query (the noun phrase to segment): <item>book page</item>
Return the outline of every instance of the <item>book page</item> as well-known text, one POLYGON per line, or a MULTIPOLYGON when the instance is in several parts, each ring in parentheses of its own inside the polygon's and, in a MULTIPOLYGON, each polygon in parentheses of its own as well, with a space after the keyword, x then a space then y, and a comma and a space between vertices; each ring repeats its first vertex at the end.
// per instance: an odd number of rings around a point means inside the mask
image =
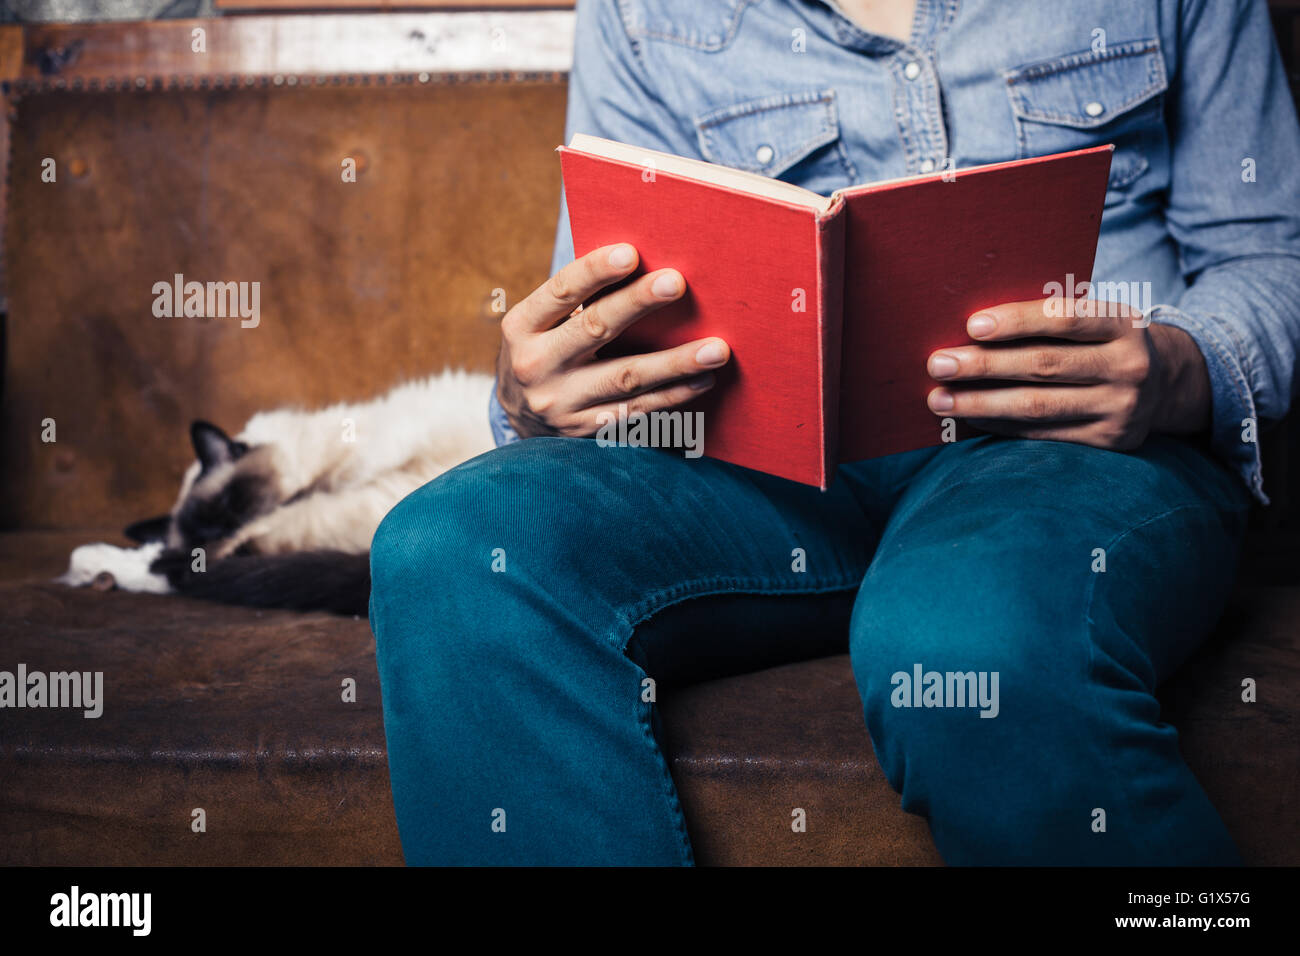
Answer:
POLYGON ((824 197, 798 186, 758 174, 659 151, 636 147, 610 140, 583 134, 574 134, 568 147, 586 153, 641 166, 646 166, 675 175, 776 200, 808 207, 824 213, 835 203, 835 197, 824 197))

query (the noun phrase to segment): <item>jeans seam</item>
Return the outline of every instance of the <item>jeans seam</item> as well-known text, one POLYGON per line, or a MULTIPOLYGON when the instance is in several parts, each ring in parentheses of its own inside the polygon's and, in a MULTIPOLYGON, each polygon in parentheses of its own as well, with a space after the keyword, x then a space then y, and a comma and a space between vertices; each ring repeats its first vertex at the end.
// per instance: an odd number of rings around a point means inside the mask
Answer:
MULTIPOLYGON (((785 594, 816 594, 857 589, 861 582, 861 576, 848 583, 833 585, 819 583, 809 587, 779 587, 759 579, 720 577, 715 576, 657 590, 636 603, 624 616, 625 626, 612 642, 624 654, 637 626, 667 608, 691 599, 726 593, 749 593, 775 596, 785 594)), ((685 865, 694 865, 694 857, 685 815, 667 757, 655 738, 652 723, 651 703, 648 707, 638 707, 637 711, 646 744, 657 758, 661 773, 662 791, 680 838, 680 847, 685 865)))
MULTIPOLYGON (((1093 616, 1099 573, 1093 572, 1085 596, 1084 626, 1087 650, 1086 670, 1084 675, 1088 691, 1089 707, 1096 726, 1102 726, 1103 709, 1098 703, 1096 695, 1096 645, 1095 636, 1098 630, 1093 616)), ((1108 559, 1113 550, 1134 533, 1150 525, 1176 514, 1189 511, 1214 512, 1215 509, 1193 504, 1184 504, 1169 508, 1134 525, 1117 534, 1104 544, 1104 551, 1108 559)), ((1134 806, 1131 791, 1123 774, 1119 773, 1111 765, 1109 776, 1116 781, 1125 801, 1125 806, 1134 806)), ((1142 847, 1150 851, 1149 838, 1143 840, 1142 847)), ((1111 761, 1106 760, 1108 767, 1111 761)))
POLYGON ((654 591, 637 602, 623 615, 627 633, 618 649, 624 650, 634 628, 661 611, 690 599, 728 593, 738 593, 777 596, 796 594, 821 594, 858 588, 866 571, 865 567, 862 573, 851 579, 822 579, 811 585, 793 586, 777 584, 768 579, 719 576, 698 579, 654 591))
MULTIPOLYGON (((676 784, 672 777, 668 759, 655 737, 653 729, 651 709, 657 705, 655 702, 641 702, 645 705, 637 707, 637 714, 641 724, 643 739, 653 755, 657 758, 660 769, 661 791, 667 804, 670 815, 674 820, 679 839, 679 847, 684 865, 694 866, 694 856, 684 811, 682 807, 676 784)), ((643 700, 638 696, 638 702, 643 700)))

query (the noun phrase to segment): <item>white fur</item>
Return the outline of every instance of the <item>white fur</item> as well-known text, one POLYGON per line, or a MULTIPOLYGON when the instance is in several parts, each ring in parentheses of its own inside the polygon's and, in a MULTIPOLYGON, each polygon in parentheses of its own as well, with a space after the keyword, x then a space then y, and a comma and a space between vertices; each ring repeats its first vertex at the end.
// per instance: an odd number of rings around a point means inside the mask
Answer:
POLYGON ((272 445, 276 452, 276 466, 285 499, 310 488, 312 493, 246 525, 226 542, 217 557, 224 557, 248 541, 262 554, 318 549, 365 553, 382 518, 402 498, 454 466, 494 447, 486 408, 494 381, 491 375, 446 370, 439 375, 399 385, 381 397, 363 403, 339 403, 311 413, 287 409, 256 414, 236 438, 252 446, 272 445))
POLYGON ((401 384, 378 398, 358 403, 340 403, 312 412, 284 409, 255 414, 236 438, 251 445, 274 444, 281 451, 280 471, 292 492, 324 482, 332 489, 364 486, 418 462, 422 468, 440 473, 493 447, 487 409, 493 376, 449 370, 429 378, 401 384), (345 441, 344 421, 352 421, 354 442, 345 441))
MULTIPOLYGON (((399 385, 383 395, 365 402, 339 403, 312 412, 289 408, 256 413, 235 438, 251 446, 270 446, 284 504, 241 528, 208 559, 220 559, 247 542, 264 554, 320 549, 365 553, 383 516, 403 497, 454 466, 493 448, 487 409, 493 376, 447 369, 441 374, 399 385), (300 492, 308 492, 294 502, 288 500, 300 492)), ((161 546, 124 550, 110 545, 92 545, 76 549, 69 572, 61 580, 70 584, 86 584, 102 569, 113 572, 120 589, 167 593, 167 584, 146 571, 161 546), (143 566, 143 574, 133 572, 147 548, 156 548, 143 566)), ((176 506, 186 499, 200 471, 197 461, 186 471, 176 506)))
POLYGON ((68 572, 55 580, 71 586, 81 586, 89 584, 101 573, 106 571, 112 574, 119 589, 138 592, 163 594, 170 593, 171 589, 165 577, 151 573, 148 568, 163 550, 162 542, 154 542, 135 548, 124 548, 102 543, 80 546, 72 552, 68 572))

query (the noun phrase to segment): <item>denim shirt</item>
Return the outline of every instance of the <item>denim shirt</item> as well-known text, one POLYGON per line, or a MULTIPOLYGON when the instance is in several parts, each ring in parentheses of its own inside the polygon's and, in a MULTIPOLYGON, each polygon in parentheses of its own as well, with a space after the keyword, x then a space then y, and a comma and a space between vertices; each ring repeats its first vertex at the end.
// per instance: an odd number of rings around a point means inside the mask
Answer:
MULTIPOLYGON (((1066 151, 1103 143, 1115 145, 1094 271, 1094 296, 1149 307, 1149 319, 1187 331, 1205 356, 1212 390, 1211 445, 1264 503, 1257 432, 1289 410, 1300 331, 1300 130, 1263 0, 918 0, 909 42, 867 33, 823 0, 579 0, 565 139, 582 132, 760 173, 824 194, 858 183, 1066 151)), ((552 272, 574 258, 567 216, 562 201, 552 272)), ((490 412, 498 445, 516 438, 493 394, 490 412)))

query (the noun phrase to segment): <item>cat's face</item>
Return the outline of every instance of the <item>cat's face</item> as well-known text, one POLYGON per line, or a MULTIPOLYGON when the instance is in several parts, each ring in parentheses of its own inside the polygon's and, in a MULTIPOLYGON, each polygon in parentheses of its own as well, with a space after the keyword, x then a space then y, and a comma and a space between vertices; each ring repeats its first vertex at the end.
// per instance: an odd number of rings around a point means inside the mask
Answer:
POLYGON ((125 529, 126 536, 140 542, 163 541, 169 549, 189 550, 228 540, 251 521, 274 510, 282 501, 270 447, 252 446, 231 439, 215 425, 196 420, 190 430, 197 461, 187 470, 177 502, 171 513, 137 522, 125 529))

